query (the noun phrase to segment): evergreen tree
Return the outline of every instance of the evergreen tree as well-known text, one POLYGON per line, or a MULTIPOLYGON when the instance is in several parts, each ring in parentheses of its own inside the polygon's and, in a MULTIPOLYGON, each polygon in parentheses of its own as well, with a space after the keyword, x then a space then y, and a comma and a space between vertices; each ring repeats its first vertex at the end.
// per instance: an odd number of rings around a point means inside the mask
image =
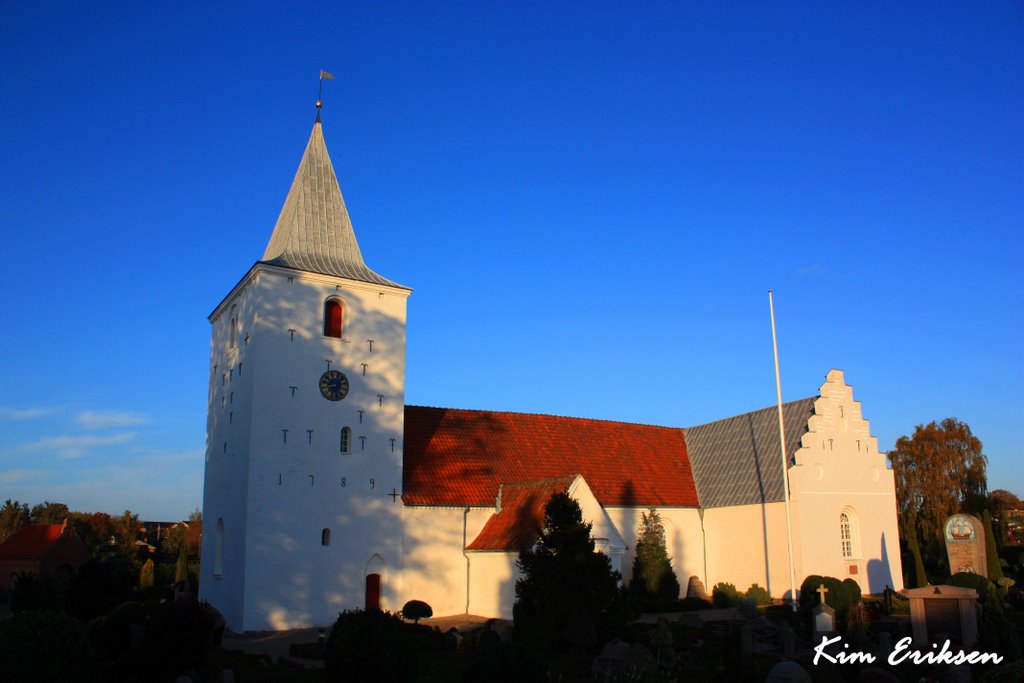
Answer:
POLYGON ((152 559, 147 559, 140 570, 139 581, 139 587, 142 589, 152 588, 154 584, 154 564, 152 559))
POLYGON ((588 617, 599 643, 625 628, 625 610, 618 585, 621 575, 612 569, 609 558, 596 550, 591 534, 592 525, 583 521, 580 506, 568 494, 560 493, 552 496, 546 507, 544 527, 536 546, 520 551, 518 563, 522 576, 516 583, 515 625, 518 632, 537 636, 547 645, 573 639, 569 631, 576 630, 583 613, 588 617), (573 628, 567 630, 569 615, 573 615, 573 628))
POLYGON ((1005 578, 1001 565, 995 538, 995 531, 989 511, 987 509, 983 511, 983 522, 986 538, 986 555, 987 565, 986 569, 988 577, 992 582, 998 582, 999 579, 1005 578))
POLYGON ((638 539, 636 543, 636 554, 633 564, 633 575, 631 587, 634 593, 643 598, 648 598, 672 600, 679 599, 680 586, 671 564, 671 560, 667 552, 664 528, 657 510, 651 507, 650 513, 642 513, 641 523, 638 529, 638 539))
MULTIPOLYGON (((928 581, 920 549, 917 538, 917 527, 914 521, 914 516, 912 512, 904 529, 904 536, 913 564, 913 571, 912 580, 904 580, 908 587, 922 587, 928 585, 928 581)), ((910 579, 906 568, 904 574, 910 579)))

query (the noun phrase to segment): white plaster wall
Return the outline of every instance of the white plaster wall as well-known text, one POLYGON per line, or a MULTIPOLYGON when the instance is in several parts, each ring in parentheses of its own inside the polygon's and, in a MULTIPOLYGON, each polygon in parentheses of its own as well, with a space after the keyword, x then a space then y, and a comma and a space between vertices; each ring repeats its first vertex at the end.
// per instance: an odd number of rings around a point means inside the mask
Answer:
POLYGON ((799 582, 810 573, 857 580, 863 593, 881 593, 886 584, 897 590, 902 589, 894 478, 884 453, 879 452, 876 438, 870 435, 869 422, 863 418, 859 402, 854 401, 852 388, 846 385, 841 370, 831 370, 815 404, 815 410, 796 456, 797 465, 790 469, 790 480, 793 493, 795 519, 800 529, 800 566, 806 571, 797 577, 799 582), (845 511, 851 513, 854 537, 853 558, 843 558, 840 531, 840 515, 845 511))
POLYGON ((469 612, 475 615, 494 618, 512 619, 515 599, 515 583, 521 575, 516 564, 519 552, 510 553, 500 552, 470 552, 470 599, 469 612))
POLYGON ((435 615, 457 614, 466 613, 468 603, 471 613, 492 616, 473 611, 472 602, 468 593, 470 583, 469 568, 463 548, 474 540, 494 512, 494 508, 449 508, 418 506, 407 506, 404 511, 405 529, 403 574, 402 579, 402 604, 411 599, 423 600, 431 606, 435 615))
POLYGON ((243 621, 244 585, 246 564, 247 508, 246 484, 249 476, 249 443, 252 413, 252 368, 248 361, 246 335, 252 331, 255 314, 255 296, 250 272, 221 304, 211 317, 211 349, 203 512, 207 530, 202 539, 202 562, 200 566, 200 597, 217 606, 233 628, 239 628, 243 621), (215 573, 218 520, 223 520, 224 530, 220 575, 215 573), (232 313, 237 321, 235 339, 231 342, 232 313))
MULTIPOLYGON (((657 508, 665 529, 667 551, 671 559, 673 569, 681 586, 681 597, 685 597, 685 592, 690 576, 697 576, 706 584, 704 564, 704 543, 699 510, 695 508, 667 508, 657 508)), ((625 583, 631 582, 636 543, 642 513, 648 512, 650 508, 623 507, 607 508, 607 513, 619 531, 627 548, 616 568, 622 573, 625 583)))
MULTIPOLYGON (((405 310, 407 291, 259 265, 255 267, 246 293, 253 313, 248 343, 240 341, 245 358, 241 384, 235 390, 235 405, 246 391, 250 396, 248 444, 244 436, 228 441, 228 451, 248 463, 246 479, 237 470, 214 488, 232 488, 229 498, 245 497, 239 508, 244 516, 244 549, 237 554, 245 565, 241 624, 233 611, 229 621, 233 629, 279 629, 332 623, 339 610, 364 607, 366 566, 375 555, 383 559, 382 608, 397 609, 401 561, 401 499, 387 494, 400 491, 404 417, 405 310), (336 402, 323 399, 317 386, 328 361, 349 378, 350 390, 345 399, 336 402), (345 301, 343 340, 323 337, 323 302, 334 295, 345 301), (340 453, 340 431, 345 425, 352 429, 352 453, 340 453), (331 529, 331 545, 321 546, 321 530, 331 529)), ((209 474, 206 480, 220 482, 223 472, 209 474)), ((221 319, 230 307, 227 300, 219 309, 221 319)), ((226 539, 231 535, 232 526, 225 519, 226 539)), ((206 495, 212 510, 218 506, 206 495)), ((215 399, 212 413, 221 408, 215 399)))
MULTIPOLYGON (((707 552, 707 579, 705 586, 710 596, 714 584, 722 582, 732 583, 740 592, 744 592, 754 583, 768 590, 776 598, 788 597, 791 588, 785 510, 783 502, 776 503, 712 508, 704 510, 704 524, 707 552)), ((796 582, 798 589, 801 578, 798 567, 796 582)), ((797 534, 794 529, 794 548, 797 534)))

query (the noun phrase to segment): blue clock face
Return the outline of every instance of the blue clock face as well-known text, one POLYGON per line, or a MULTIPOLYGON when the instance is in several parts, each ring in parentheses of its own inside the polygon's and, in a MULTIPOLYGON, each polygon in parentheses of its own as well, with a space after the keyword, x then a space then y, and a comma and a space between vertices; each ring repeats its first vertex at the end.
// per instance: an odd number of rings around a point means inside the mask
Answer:
POLYGON ((324 372, 319 381, 319 387, 322 394, 326 399, 333 401, 338 401, 344 399, 349 390, 349 382, 346 376, 342 373, 336 370, 324 372))

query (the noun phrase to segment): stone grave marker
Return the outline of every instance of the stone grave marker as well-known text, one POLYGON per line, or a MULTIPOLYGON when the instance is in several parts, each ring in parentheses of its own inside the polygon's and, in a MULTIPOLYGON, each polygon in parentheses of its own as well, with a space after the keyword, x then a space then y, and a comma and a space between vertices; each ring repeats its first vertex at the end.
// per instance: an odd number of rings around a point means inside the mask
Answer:
POLYGON ((816 590, 819 596, 819 602, 812 610, 812 622, 815 642, 820 642, 822 636, 831 634, 835 632, 835 610, 826 603, 826 595, 829 591, 822 582, 816 590))
POLYGON ((824 603, 820 603, 812 609, 812 616, 815 635, 815 642, 820 642, 822 635, 827 635, 835 633, 835 610, 831 607, 824 603))
POLYGON ((698 598, 703 600, 707 600, 709 599, 704 586, 699 577, 694 575, 689 577, 687 588, 686 597, 691 598, 698 598))
POLYGON ((944 535, 949 565, 951 573, 970 572, 987 577, 986 544, 984 524, 975 516, 959 513, 949 517, 944 526, 944 535))
POLYGON ((971 648, 975 645, 978 637, 976 605, 978 594, 974 589, 954 586, 928 586, 905 591, 910 603, 911 620, 914 646, 927 648, 934 644, 939 644, 948 639, 952 647, 971 648))

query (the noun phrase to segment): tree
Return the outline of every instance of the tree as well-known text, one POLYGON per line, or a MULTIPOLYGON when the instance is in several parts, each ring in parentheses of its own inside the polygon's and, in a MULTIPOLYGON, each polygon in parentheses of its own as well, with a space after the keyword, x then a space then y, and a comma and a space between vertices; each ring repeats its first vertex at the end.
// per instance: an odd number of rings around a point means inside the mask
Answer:
POLYGON ((636 546, 636 554, 633 564, 633 574, 631 587, 634 593, 643 598, 674 600, 679 598, 680 586, 671 564, 671 559, 667 553, 664 527, 656 509, 651 508, 649 513, 642 513, 636 546))
POLYGON ((945 555, 942 540, 943 528, 946 518, 953 513, 979 511, 984 507, 987 487, 986 469, 987 459, 982 452, 982 443, 971 431, 968 425, 953 418, 946 418, 940 423, 932 422, 926 425, 916 425, 913 437, 902 436, 897 440, 895 450, 888 452, 895 478, 899 517, 905 522, 913 515, 920 536, 924 557, 936 564, 942 564, 945 555))
POLYGON ((987 564, 986 571, 988 577, 991 581, 996 582, 1000 579, 1005 578, 1001 565, 994 534, 994 528, 989 510, 985 509, 983 512, 982 520, 985 532, 986 550, 986 560, 987 564))
POLYGON ((28 505, 15 500, 7 499, 0 511, 0 543, 4 542, 12 535, 30 523, 31 514, 28 505))
POLYGON ((99 550, 108 544, 111 538, 115 535, 114 522, 109 514, 100 512, 91 513, 79 512, 73 512, 71 515, 77 534, 91 552, 95 556, 99 550))
POLYGON ((996 489, 989 492, 987 499, 987 508, 991 515, 995 534, 996 545, 1001 548, 1009 542, 1009 511, 1024 509, 1024 504, 1017 495, 1003 489, 996 489))
POLYGON ((598 638, 606 638, 625 626, 625 613, 618 585, 621 575, 612 569, 609 558, 596 550, 591 534, 592 525, 584 522, 579 504, 566 493, 553 494, 546 506, 544 527, 535 546, 521 551, 517 564, 523 576, 516 582, 515 626, 518 631, 536 635, 541 643, 554 644, 564 636, 572 642, 572 636, 565 628, 571 625, 573 631, 579 631, 581 617, 587 617, 598 638))
POLYGON ((51 503, 47 501, 43 503, 35 505, 32 509, 31 516, 33 524, 44 524, 49 525, 62 523, 71 515, 67 505, 62 503, 51 503))
POLYGON ((140 570, 139 581, 139 587, 143 589, 152 588, 154 584, 154 564, 152 559, 147 559, 140 570))

